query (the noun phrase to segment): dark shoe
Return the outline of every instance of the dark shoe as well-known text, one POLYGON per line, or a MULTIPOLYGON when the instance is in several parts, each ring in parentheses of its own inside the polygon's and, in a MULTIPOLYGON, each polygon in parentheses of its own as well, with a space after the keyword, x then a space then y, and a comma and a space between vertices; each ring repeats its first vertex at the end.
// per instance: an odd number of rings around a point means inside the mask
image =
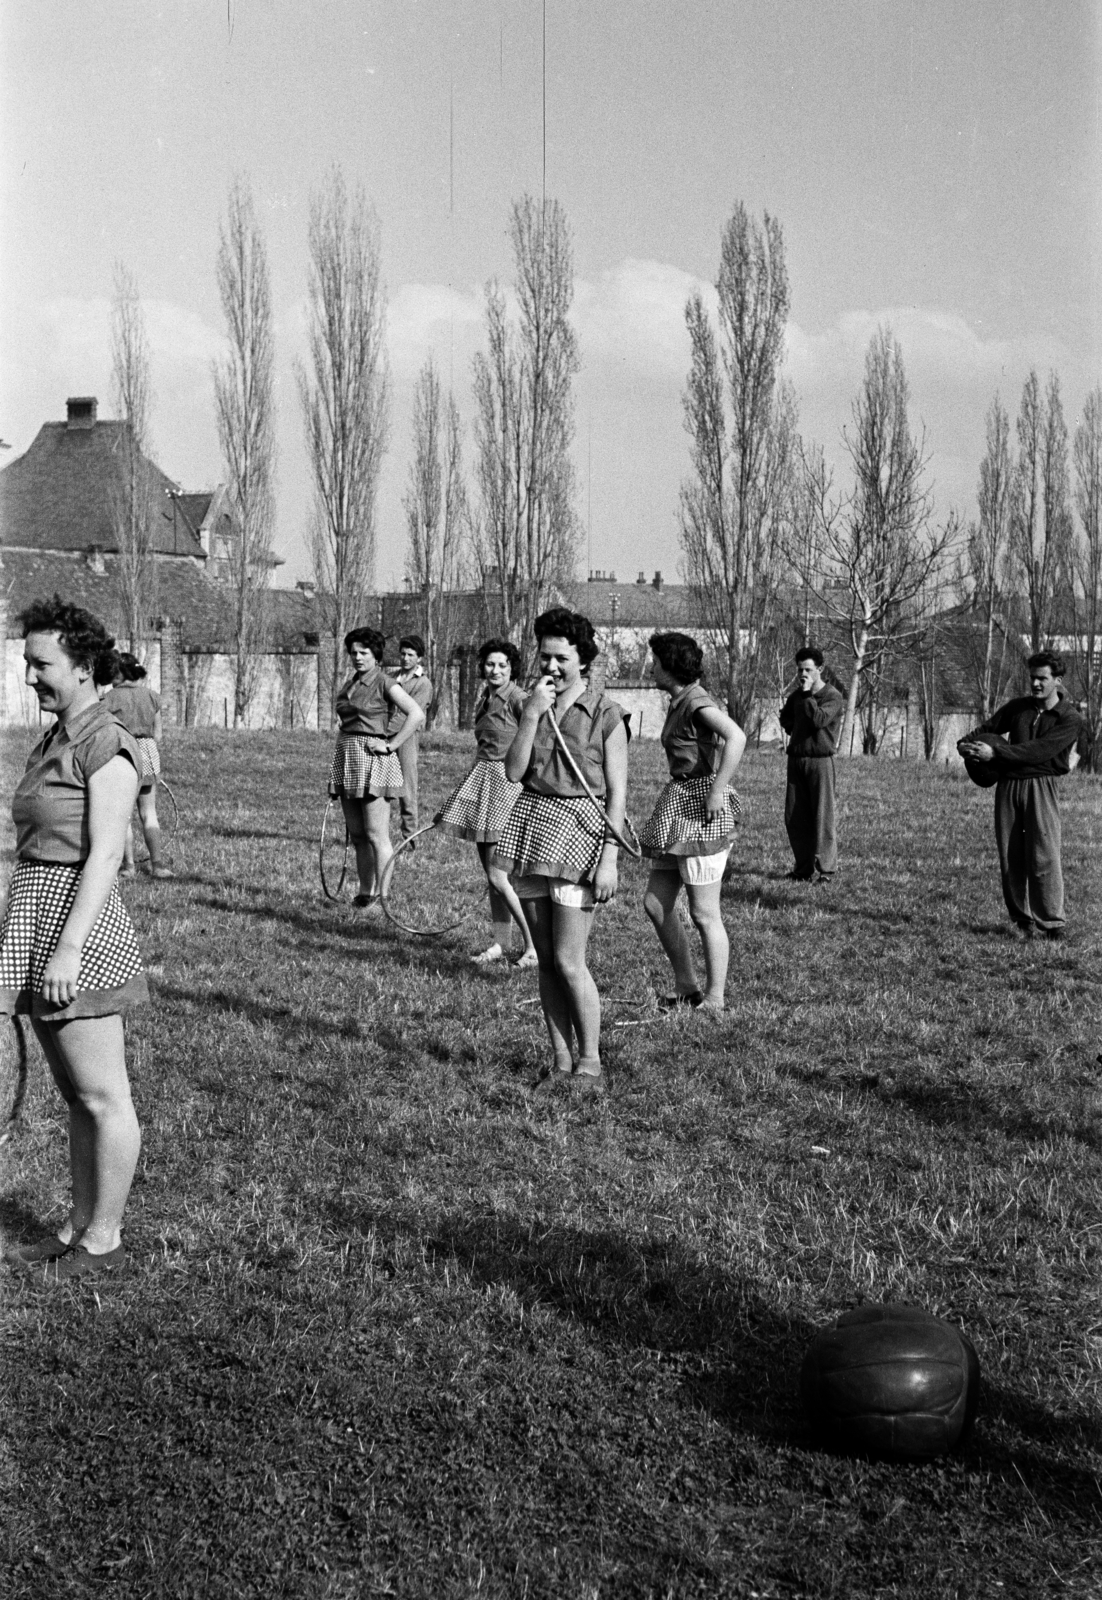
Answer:
POLYGON ((570 1068, 557 1068, 553 1066, 545 1066, 540 1071, 532 1086, 533 1091, 544 1095, 553 1092, 572 1081, 572 1072, 570 1068))
POLYGON ((372 906, 377 904, 379 900, 379 895, 369 895, 358 893, 353 899, 353 905, 360 908, 372 906))
POLYGON ((817 878, 812 881, 821 884, 828 884, 833 881, 834 875, 833 873, 826 873, 820 872, 817 878))
POLYGON ((810 872, 803 872, 794 870, 785 875, 785 881, 812 882, 814 874, 810 872))
POLYGON ((1019 923, 1015 925, 1016 936, 1025 941, 1029 941, 1033 939, 1035 935, 1035 929, 1032 923, 1023 924, 1019 923))
POLYGON ((667 1013, 673 1012, 680 1008, 696 1008, 700 1006, 704 998, 703 991, 695 990, 687 994, 676 994, 659 998, 657 1002, 658 1011, 667 1013))
POLYGON ((55 1235, 32 1244, 17 1246, 9 1253, 8 1260, 16 1265, 36 1266, 61 1257, 71 1248, 71 1243, 65 1243, 55 1235))
POLYGON ((65 1282, 104 1271, 109 1271, 124 1264, 126 1257, 125 1247, 121 1242, 114 1250, 100 1254, 93 1254, 80 1244, 70 1246, 62 1255, 47 1263, 43 1275, 46 1282, 50 1284, 65 1282))
POLYGON ((1042 936, 1047 940, 1057 942, 1062 941, 1065 937, 1065 929, 1063 926, 1041 929, 1042 936))

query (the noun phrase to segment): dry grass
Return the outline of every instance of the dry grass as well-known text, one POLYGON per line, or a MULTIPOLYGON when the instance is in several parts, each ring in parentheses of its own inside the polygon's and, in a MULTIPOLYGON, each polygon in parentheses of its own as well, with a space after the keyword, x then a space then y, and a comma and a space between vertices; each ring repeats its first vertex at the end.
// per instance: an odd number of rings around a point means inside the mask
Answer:
MULTIPOLYGON (((544 1047, 532 975, 470 967, 482 926, 424 945, 321 899, 313 857, 327 744, 309 734, 239 736, 179 734, 166 760, 185 817, 186 878, 127 890, 159 996, 131 1028, 131 1059, 146 1144, 128 1223, 133 1266, 118 1282, 45 1293, 7 1277, 3 1328, 9 1398, 0 1482, 9 1498, 5 1552, 20 1595, 556 1596, 1098 1596, 1102 1212, 1098 975, 1102 784, 1084 776, 1065 783, 1065 850, 1073 933, 1063 945, 1015 945, 1004 928, 987 798, 948 771, 860 760, 841 768, 844 873, 827 889, 788 884, 779 760, 752 754, 740 781, 748 812, 724 905, 734 947, 727 1017, 659 1021, 652 998, 669 987, 634 869, 594 932, 592 961, 605 994, 610 1095, 596 1106, 528 1091, 544 1047), (864 1299, 912 1300, 963 1324, 979 1349, 986 1386, 977 1431, 961 1453, 925 1468, 850 1460, 824 1452, 804 1427, 794 1388, 814 1328, 864 1299)), ((0 1218, 17 1233, 61 1211, 65 1166, 58 1104, 38 1073, 7 1169, 0 1218)), ((422 755, 429 805, 464 770, 467 742, 437 735, 422 755)), ((656 749, 633 752, 632 809, 639 819, 660 780, 656 749)))

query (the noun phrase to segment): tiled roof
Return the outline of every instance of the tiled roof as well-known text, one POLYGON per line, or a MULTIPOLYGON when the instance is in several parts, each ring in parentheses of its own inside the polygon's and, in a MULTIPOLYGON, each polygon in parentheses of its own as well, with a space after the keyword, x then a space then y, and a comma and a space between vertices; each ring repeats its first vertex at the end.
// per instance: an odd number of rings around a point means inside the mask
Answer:
MULTIPOLYGON (((46 550, 36 551, 4 549, 0 582, 7 595, 9 617, 14 617, 30 600, 55 593, 96 613, 114 633, 125 632, 115 574, 116 556, 105 555, 102 572, 95 572, 82 554, 46 550)), ((181 624, 183 650, 204 653, 230 652, 232 645, 233 590, 210 580, 203 569, 190 559, 161 558, 156 564, 158 613, 181 624)), ((272 589, 266 592, 271 628, 269 649, 281 652, 307 652, 316 647, 317 617, 315 603, 300 590, 272 589)))
MULTIPOLYGON (((63 422, 44 423, 26 453, 0 471, 0 545, 25 549, 83 551, 94 544, 107 551, 118 549, 112 518, 112 496, 125 424, 117 421, 98 421, 78 428, 63 422)), ((147 458, 156 510, 153 547, 157 552, 203 558, 203 549, 190 524, 175 511, 177 486, 147 458)))

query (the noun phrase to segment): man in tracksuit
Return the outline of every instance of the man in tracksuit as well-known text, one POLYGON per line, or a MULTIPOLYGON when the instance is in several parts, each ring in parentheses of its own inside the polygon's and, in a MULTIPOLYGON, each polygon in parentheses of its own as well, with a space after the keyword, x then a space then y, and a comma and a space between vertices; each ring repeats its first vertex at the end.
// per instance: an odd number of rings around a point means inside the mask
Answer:
POLYGON ((995 824, 1004 899, 1013 923, 1027 939, 1038 933, 1053 940, 1062 937, 1065 924, 1057 779, 1070 771, 1070 757, 1081 732, 1081 718, 1069 699, 1063 695, 1061 681, 1066 669, 1063 659, 1049 650, 1029 657, 1030 694, 1008 702, 958 744, 959 753, 975 761, 996 763, 995 824))
MULTIPOLYGON (((426 645, 418 634, 401 637, 399 644, 399 670, 396 680, 427 716, 433 697, 433 686, 422 665, 426 645)), ((418 780, 419 734, 414 734, 397 751, 403 774, 404 786, 399 798, 400 830, 403 841, 418 831, 419 811, 418 780)), ((388 736, 404 725, 406 715, 392 705, 386 730, 388 736)))
POLYGON ((796 862, 790 878, 806 881, 831 879, 837 867, 835 823, 834 753, 846 706, 840 693, 822 677, 823 653, 815 647, 804 647, 796 653, 796 689, 787 697, 778 719, 789 736, 785 809, 785 825, 796 862))

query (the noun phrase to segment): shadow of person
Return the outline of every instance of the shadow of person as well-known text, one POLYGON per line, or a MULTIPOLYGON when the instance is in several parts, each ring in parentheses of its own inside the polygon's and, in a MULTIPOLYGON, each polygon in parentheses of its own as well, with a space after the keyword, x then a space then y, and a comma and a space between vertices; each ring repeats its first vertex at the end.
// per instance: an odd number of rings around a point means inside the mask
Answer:
POLYGON ((555 1224, 546 1226, 501 1214, 463 1217, 351 1212, 338 1202, 332 1208, 334 1223, 346 1233, 372 1234, 387 1250, 400 1235, 418 1235, 428 1263, 441 1272, 458 1269, 488 1289, 505 1286, 528 1304, 538 1304, 586 1327, 593 1338, 631 1352, 646 1351, 654 1361, 676 1369, 683 1403, 711 1412, 733 1432, 746 1431, 775 1440, 806 1434, 798 1399, 798 1369, 814 1330, 809 1323, 770 1304, 750 1277, 707 1264, 676 1239, 669 1236, 630 1240, 615 1232, 555 1224))

